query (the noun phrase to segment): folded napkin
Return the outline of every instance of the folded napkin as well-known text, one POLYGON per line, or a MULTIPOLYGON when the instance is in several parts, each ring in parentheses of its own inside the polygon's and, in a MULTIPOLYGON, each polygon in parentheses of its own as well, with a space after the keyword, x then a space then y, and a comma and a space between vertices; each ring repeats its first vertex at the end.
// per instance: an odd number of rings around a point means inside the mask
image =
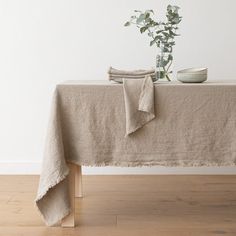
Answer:
POLYGON ((123 81, 123 79, 139 79, 143 78, 148 75, 149 76, 151 77, 154 82, 155 78, 155 71, 154 69, 146 70, 136 70, 130 71, 120 70, 110 67, 108 71, 109 79, 109 80, 113 80, 113 81, 122 83, 123 81))
POLYGON ((151 76, 146 75, 144 79, 123 79, 123 86, 125 106, 126 126, 126 136, 134 132, 143 126, 150 121, 155 118, 154 103, 154 87, 153 82, 151 76))

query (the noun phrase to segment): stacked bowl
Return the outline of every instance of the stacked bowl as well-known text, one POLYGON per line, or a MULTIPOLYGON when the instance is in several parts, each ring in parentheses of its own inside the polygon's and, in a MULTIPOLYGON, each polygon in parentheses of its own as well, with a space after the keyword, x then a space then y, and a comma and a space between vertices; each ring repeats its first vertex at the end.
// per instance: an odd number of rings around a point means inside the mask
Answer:
POLYGON ((177 72, 177 79, 182 82, 185 83, 199 83, 203 82, 207 80, 207 68, 191 68, 187 69, 181 70, 177 72))

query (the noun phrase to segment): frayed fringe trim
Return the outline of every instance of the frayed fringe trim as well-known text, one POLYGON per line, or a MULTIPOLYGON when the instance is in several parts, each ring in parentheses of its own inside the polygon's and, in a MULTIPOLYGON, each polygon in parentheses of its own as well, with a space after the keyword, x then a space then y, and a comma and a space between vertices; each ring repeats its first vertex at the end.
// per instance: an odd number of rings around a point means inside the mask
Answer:
POLYGON ((236 168, 236 162, 231 161, 213 162, 201 160, 202 161, 187 161, 189 160, 183 161, 170 161, 150 162, 101 162, 95 162, 97 163, 86 161, 82 161, 82 162, 74 160, 70 160, 71 163, 82 166, 93 167, 107 167, 111 166, 118 167, 152 167, 156 166, 169 167, 231 167, 235 166, 236 168))

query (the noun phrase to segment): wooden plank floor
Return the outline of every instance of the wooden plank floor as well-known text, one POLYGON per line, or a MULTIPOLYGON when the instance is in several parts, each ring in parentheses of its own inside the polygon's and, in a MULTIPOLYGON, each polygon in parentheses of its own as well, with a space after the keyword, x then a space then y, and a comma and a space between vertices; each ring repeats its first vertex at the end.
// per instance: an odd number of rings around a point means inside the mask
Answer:
POLYGON ((75 235, 80 236, 151 236, 198 236, 219 235, 236 236, 236 176, 155 176, 86 176, 83 178, 84 194, 84 199, 76 199, 76 206, 77 228, 46 227, 43 222, 33 203, 38 185, 38 176, 0 176, 0 236, 32 236, 55 236, 66 235, 71 236, 75 235))

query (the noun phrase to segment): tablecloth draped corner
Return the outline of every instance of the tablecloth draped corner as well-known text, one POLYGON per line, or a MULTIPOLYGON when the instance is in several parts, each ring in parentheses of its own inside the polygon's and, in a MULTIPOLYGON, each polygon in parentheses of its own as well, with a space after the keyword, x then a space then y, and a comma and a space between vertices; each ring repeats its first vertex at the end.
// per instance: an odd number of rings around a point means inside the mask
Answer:
POLYGON ((69 173, 69 169, 66 163, 64 155, 64 148, 63 139, 61 131, 61 124, 60 109, 58 93, 57 88, 54 93, 51 106, 51 110, 49 122, 43 161, 42 168, 37 195, 35 201, 36 205, 44 220, 47 225, 51 226, 55 224, 60 220, 70 213, 70 205, 67 199, 69 198, 68 185, 66 182, 69 173))

